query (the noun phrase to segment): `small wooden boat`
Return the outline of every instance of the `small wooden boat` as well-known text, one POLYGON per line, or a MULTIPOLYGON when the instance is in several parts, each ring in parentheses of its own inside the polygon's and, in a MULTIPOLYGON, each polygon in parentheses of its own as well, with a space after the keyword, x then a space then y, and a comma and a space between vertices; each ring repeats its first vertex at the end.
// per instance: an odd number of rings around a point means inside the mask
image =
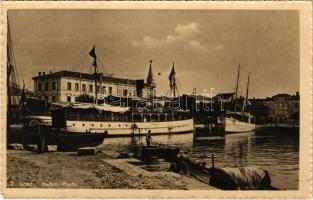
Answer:
POLYGON ((176 162, 171 164, 171 170, 177 173, 184 174, 182 175, 192 176, 202 182, 223 190, 280 190, 271 185, 271 179, 268 171, 267 170, 255 167, 231 168, 218 168, 214 166, 214 157, 212 154, 212 166, 208 168, 203 160, 197 162, 193 161, 187 157, 181 156, 176 159, 176 162))
POLYGON ((175 162, 178 156, 180 149, 176 147, 172 147, 161 144, 158 144, 154 143, 154 145, 148 146, 142 146, 140 157, 144 162, 150 162, 152 161, 152 157, 156 157, 164 159, 169 162, 175 162))

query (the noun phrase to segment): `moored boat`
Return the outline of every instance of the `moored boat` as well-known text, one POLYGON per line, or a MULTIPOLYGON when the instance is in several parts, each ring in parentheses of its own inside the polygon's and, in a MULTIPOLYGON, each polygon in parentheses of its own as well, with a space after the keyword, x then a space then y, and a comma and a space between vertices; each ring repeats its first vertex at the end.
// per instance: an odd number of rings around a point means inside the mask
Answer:
POLYGON ((98 105, 83 103, 85 104, 74 104, 62 106, 62 107, 52 111, 52 128, 57 129, 62 132, 66 132, 69 134, 81 134, 81 136, 88 135, 94 135, 104 134, 109 137, 122 136, 136 136, 145 135, 149 130, 152 135, 160 134, 185 133, 192 132, 194 127, 193 120, 189 112, 180 111, 170 112, 165 111, 159 112, 136 112, 127 107, 112 106, 107 104, 98 105))
MULTIPOLYGON (((58 109, 52 110, 52 128, 62 133, 65 133, 69 135, 79 135, 82 137, 89 135, 104 135, 108 137, 125 136, 138 136, 147 134, 149 131, 151 135, 162 134, 170 134, 189 133, 194 131, 194 124, 192 116, 189 110, 175 109, 171 108, 171 101, 160 103, 155 96, 154 88, 152 88, 149 99, 137 99, 135 105, 132 101, 131 107, 124 107, 120 105, 114 106, 108 103, 104 102, 100 104, 96 101, 93 103, 82 103, 60 104, 58 109), (136 105, 140 105, 144 104, 143 108, 136 105)), ((174 102, 177 89, 175 75, 174 63, 169 77, 171 90, 173 92, 174 102)), ((146 81, 154 85, 155 85, 153 78, 151 66, 152 61, 150 61, 149 75, 146 81)), ((95 77, 96 75, 96 61, 95 48, 90 55, 94 56, 95 77)))
POLYGON ((226 116, 225 116, 223 121, 225 133, 225 135, 229 134, 240 133, 250 133, 254 131, 256 127, 254 120, 253 115, 246 111, 247 109, 248 104, 249 82, 249 74, 248 77, 246 95, 246 96, 241 106, 238 106, 237 98, 238 92, 239 81, 240 69, 240 65, 239 65, 237 78, 237 82, 235 94, 234 105, 234 111, 226 111, 226 116), (237 111, 238 107, 243 111, 237 111))
POLYGON ((254 131, 256 126, 252 121, 253 117, 250 113, 244 112, 227 112, 226 115, 224 123, 225 129, 225 134, 240 133, 246 133, 254 131))

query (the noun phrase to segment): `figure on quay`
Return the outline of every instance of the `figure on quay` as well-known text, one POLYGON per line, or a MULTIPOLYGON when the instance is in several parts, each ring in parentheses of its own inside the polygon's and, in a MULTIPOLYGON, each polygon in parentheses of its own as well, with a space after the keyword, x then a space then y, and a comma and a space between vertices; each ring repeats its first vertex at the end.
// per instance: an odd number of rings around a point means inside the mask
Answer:
POLYGON ((146 135, 146 141, 147 147, 151 147, 150 146, 152 139, 151 134, 151 130, 148 130, 147 134, 146 135))

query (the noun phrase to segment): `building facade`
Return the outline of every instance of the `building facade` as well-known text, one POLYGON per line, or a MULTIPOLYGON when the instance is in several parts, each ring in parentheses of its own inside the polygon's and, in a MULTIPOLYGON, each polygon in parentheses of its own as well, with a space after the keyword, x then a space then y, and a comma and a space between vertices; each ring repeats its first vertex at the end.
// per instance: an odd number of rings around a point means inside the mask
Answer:
MULTIPOLYGON (((37 76, 33 77, 34 83, 34 91, 36 96, 40 99, 44 99, 51 102, 76 102, 78 97, 82 95, 87 95, 91 97, 95 97, 95 90, 97 90, 97 98, 106 97, 110 95, 114 96, 125 97, 136 97, 138 89, 136 86, 136 80, 127 79, 101 75, 102 74, 98 74, 97 86, 95 88, 95 78, 94 74, 89 74, 77 72, 69 71, 58 71, 60 72, 51 73, 47 74, 39 72, 37 76)), ((155 84, 151 85, 149 83, 145 83, 141 89, 142 91, 140 92, 142 96, 149 96, 151 91, 151 87, 155 88, 155 84)))
POLYGON ((297 91, 296 95, 282 94, 278 94, 268 99, 263 102, 264 106, 268 109, 268 120, 272 122, 284 124, 298 124, 299 122, 300 102, 300 97, 298 92, 297 91))

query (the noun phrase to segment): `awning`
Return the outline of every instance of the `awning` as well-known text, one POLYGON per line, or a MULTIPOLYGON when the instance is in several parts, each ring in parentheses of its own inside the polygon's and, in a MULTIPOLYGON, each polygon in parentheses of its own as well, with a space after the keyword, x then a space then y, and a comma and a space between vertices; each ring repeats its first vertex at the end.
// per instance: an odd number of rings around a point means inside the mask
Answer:
POLYGON ((62 102, 52 103, 54 109, 63 108, 83 109, 95 109, 99 111, 100 112, 104 111, 115 112, 123 113, 129 111, 130 109, 129 107, 111 106, 113 105, 105 104, 97 105, 89 103, 70 103, 62 102))

